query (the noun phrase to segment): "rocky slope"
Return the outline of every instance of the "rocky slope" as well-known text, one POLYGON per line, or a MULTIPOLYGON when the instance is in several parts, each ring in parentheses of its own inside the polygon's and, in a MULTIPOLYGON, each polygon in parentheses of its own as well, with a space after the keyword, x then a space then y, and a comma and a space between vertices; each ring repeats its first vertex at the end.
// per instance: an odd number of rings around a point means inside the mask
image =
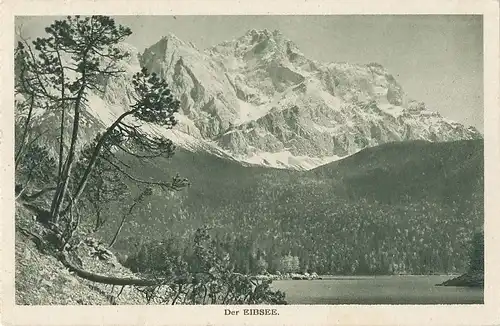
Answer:
MULTIPOLYGON (((83 305, 146 304, 146 300, 140 292, 131 287, 126 287, 120 292, 121 288, 89 281, 79 277, 69 270, 47 250, 40 251, 35 241, 20 230, 26 230, 40 236, 44 231, 43 227, 32 219, 33 213, 25 208, 22 204, 16 204, 15 267, 15 300, 17 305, 83 305)), ((79 258, 82 267, 89 271, 109 276, 122 277, 138 277, 133 272, 122 266, 113 253, 108 259, 99 258, 95 253, 97 247, 91 242, 83 241, 76 254, 79 258)))

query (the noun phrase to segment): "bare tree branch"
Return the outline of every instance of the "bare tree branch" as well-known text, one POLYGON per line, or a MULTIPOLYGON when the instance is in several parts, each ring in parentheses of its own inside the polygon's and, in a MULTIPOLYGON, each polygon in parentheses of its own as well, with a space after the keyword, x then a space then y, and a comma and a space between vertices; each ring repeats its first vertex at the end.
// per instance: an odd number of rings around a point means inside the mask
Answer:
POLYGON ((183 189, 188 183, 186 179, 177 179, 175 176, 173 182, 159 182, 142 180, 135 177, 131 175, 125 171, 119 166, 110 160, 106 158, 102 158, 104 159, 113 166, 121 173, 127 177, 131 180, 139 183, 148 185, 159 186, 168 190, 173 190, 177 191, 183 189))

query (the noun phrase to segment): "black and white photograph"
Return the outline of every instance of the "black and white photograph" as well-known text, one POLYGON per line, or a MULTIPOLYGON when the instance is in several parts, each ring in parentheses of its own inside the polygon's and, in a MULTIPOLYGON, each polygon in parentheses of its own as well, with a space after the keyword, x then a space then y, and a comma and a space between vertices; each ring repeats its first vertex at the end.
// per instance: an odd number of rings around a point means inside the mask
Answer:
POLYGON ((279 315, 281 306, 395 305, 485 305, 485 181, 486 131, 484 19, 483 14, 401 14, 187 15, 183 14, 141 15, 80 14, 14 16, 12 154, 14 225, 14 301, 16 306, 130 306, 215 305, 221 315, 279 315))

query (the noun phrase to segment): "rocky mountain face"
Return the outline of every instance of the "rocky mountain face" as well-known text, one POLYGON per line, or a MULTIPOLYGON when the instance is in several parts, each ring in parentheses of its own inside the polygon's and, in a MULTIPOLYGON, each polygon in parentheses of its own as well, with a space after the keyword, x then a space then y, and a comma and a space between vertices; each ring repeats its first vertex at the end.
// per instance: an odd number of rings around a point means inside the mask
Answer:
POLYGON ((150 131, 171 137, 179 146, 194 151, 200 150, 235 159, 243 163, 295 169, 309 169, 352 154, 364 148, 395 141, 414 140, 445 141, 482 138, 476 129, 448 120, 429 109, 423 103, 410 99, 392 75, 379 64, 355 65, 347 63, 322 63, 306 58, 295 44, 278 31, 251 30, 240 38, 203 50, 172 35, 166 36, 140 54, 132 46, 122 45, 132 55, 128 61, 121 63, 126 75, 104 81, 106 89, 105 95, 91 96, 88 107, 93 116, 107 124, 129 104, 131 92, 130 77, 143 66, 165 78, 181 102, 181 111, 178 116, 179 124, 171 131, 149 126, 150 131))

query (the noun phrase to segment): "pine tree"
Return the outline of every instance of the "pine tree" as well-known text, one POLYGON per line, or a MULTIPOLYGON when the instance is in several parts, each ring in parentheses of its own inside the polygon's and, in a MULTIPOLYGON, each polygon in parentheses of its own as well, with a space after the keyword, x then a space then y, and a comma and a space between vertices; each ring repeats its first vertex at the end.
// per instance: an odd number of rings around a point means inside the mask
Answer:
MULTIPOLYGON (((119 75, 124 72, 118 69, 118 62, 130 55, 120 50, 119 43, 132 33, 130 29, 116 24, 112 18, 104 16, 76 17, 58 20, 45 29, 47 36, 43 38, 38 38, 30 44, 24 40, 18 44, 16 55, 21 77, 19 90, 25 98, 37 98, 37 103, 51 110, 56 110, 60 116, 56 185, 50 209, 51 222, 58 227, 61 217, 64 225, 73 223, 72 213, 90 180, 106 169, 113 169, 135 183, 150 186, 157 186, 165 190, 177 190, 183 188, 188 181, 176 176, 169 182, 141 180, 127 171, 127 166, 116 157, 117 150, 142 160, 160 156, 170 157, 175 149, 171 141, 162 137, 150 136, 140 129, 143 123, 153 123, 168 129, 176 124, 173 114, 179 110, 179 101, 174 99, 166 82, 155 75, 143 70, 134 75, 132 83, 134 88, 130 107, 122 114, 86 149, 82 159, 78 160, 77 144, 82 121, 81 117, 88 106, 88 97, 91 92, 103 93, 105 90, 102 81, 119 75), (64 121, 71 116, 72 125, 68 133, 64 121), (76 164, 80 164, 76 172, 74 168, 76 164)), ((93 195, 101 196, 104 184, 93 183, 93 195)), ((101 224, 102 220, 95 223, 101 224)))
POLYGON ((86 109, 89 91, 102 91, 101 80, 121 73, 116 67, 116 63, 128 55, 119 50, 118 43, 131 34, 130 29, 115 24, 114 20, 106 16, 94 16, 83 18, 79 16, 69 17, 64 20, 57 20, 44 30, 48 35, 43 38, 38 38, 30 44, 26 41, 20 42, 17 49, 22 62, 21 66, 33 76, 33 93, 37 94, 48 107, 57 108, 60 112, 61 118, 56 192, 53 197, 50 211, 53 222, 57 224, 60 216, 61 208, 67 197, 68 186, 77 153, 76 147, 78 139, 82 112, 86 109), (72 126, 69 139, 65 132, 64 121, 72 110, 72 126), (69 147, 64 154, 65 147, 69 141, 69 147))
POLYGON ((481 231, 475 233, 472 240, 472 247, 470 253, 469 270, 473 272, 480 272, 484 271, 484 233, 481 231))

